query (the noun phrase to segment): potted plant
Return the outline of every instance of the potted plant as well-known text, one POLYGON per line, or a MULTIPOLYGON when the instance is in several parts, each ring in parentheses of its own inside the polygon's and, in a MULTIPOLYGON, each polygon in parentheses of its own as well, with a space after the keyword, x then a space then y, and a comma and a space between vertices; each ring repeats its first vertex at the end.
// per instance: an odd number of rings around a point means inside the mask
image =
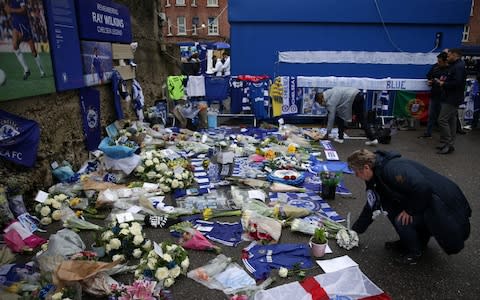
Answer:
POLYGON ((326 234, 326 231, 324 227, 316 227, 313 235, 310 241, 310 246, 312 250, 313 255, 316 257, 320 257, 324 256, 326 248, 328 242, 326 234))
POLYGON ((325 200, 334 200, 335 198, 336 188, 339 183, 341 179, 341 174, 339 173, 328 171, 323 171, 320 173, 321 185, 321 197, 325 200))
POLYGON ((99 258, 103 258, 101 257, 105 256, 105 243, 102 239, 102 235, 100 231, 95 231, 95 233, 93 233, 94 241, 92 245, 91 246, 92 250, 96 253, 99 258))

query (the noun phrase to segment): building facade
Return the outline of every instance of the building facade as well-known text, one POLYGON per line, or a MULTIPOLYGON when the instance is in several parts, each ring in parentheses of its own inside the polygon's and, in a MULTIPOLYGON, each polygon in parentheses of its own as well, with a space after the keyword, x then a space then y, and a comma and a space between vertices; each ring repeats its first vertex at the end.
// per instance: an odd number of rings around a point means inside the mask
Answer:
POLYGON ((472 3, 469 20, 469 23, 465 25, 462 38, 462 44, 465 46, 480 46, 480 0, 472 0, 472 3))
POLYGON ((228 13, 227 8, 228 0, 160 0, 160 8, 159 17, 162 28, 162 38, 165 43, 170 44, 185 42, 195 42, 200 41, 215 42, 219 41, 228 43, 230 34, 230 26, 228 20, 228 13))

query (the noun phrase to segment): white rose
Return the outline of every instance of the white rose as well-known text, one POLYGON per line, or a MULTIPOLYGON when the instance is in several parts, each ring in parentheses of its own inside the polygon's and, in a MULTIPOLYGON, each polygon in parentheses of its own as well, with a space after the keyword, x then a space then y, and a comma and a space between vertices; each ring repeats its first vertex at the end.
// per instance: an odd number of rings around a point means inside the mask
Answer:
POLYGON ((187 257, 181 262, 181 266, 184 271, 186 271, 186 270, 189 266, 189 258, 187 257))
POLYGON ((147 160, 151 160, 153 156, 151 151, 148 152, 147 153, 146 151, 145 156, 147 160))
POLYGON ((153 250, 151 250, 148 254, 147 258, 148 256, 148 258, 155 257, 157 256, 156 252, 153 250))
POLYGON ((52 223, 52 219, 49 217, 43 217, 40 221, 41 224, 44 225, 48 225, 52 223))
POLYGON ((146 175, 148 179, 152 179, 156 177, 157 174, 153 171, 151 171, 146 174, 146 175))
POLYGON ((165 175, 171 177, 173 175, 173 171, 169 170, 166 172, 165 171, 165 175))
POLYGON ((116 250, 120 248, 121 246, 121 242, 118 238, 114 238, 110 240, 109 244, 112 250, 116 250))
POLYGON ((42 203, 41 205, 40 203, 36 205, 35 208, 35 212, 39 213, 42 207, 42 203))
POLYGON ((150 260, 147 262, 147 267, 151 270, 155 270, 156 266, 154 262, 153 264, 150 260))
POLYGON ((179 188, 182 189, 184 188, 184 184, 181 180, 179 183, 179 188))
POLYGON ((169 169, 167 165, 168 164, 163 163, 160 163, 160 170, 165 171, 167 171, 169 169))
POLYGON ((105 251, 108 253, 112 250, 110 244, 106 244, 105 247, 105 251))
POLYGON ((60 210, 55 210, 52 214, 52 219, 56 221, 60 220, 62 215, 60 210))
POLYGON ((62 292, 58 292, 54 294, 53 294, 51 298, 53 300, 61 300, 63 295, 63 293, 62 292))
POLYGON ((142 229, 142 225, 139 224, 141 223, 136 222, 132 222, 134 223, 131 223, 130 227, 131 231, 133 229, 137 229, 141 230, 142 229))
POLYGON ((155 170, 158 172, 162 171, 161 170, 161 169, 159 164, 155 165, 155 170))
POLYGON ((57 195, 54 197, 55 199, 60 201, 60 202, 64 201, 69 197, 64 194, 60 194, 58 195, 57 195))
POLYGON ((132 254, 134 258, 138 258, 141 257, 142 253, 142 251, 140 249, 136 248, 135 250, 134 248, 133 254, 132 254))
POLYGON ((131 234, 135 236, 143 234, 142 233, 141 227, 140 229, 136 227, 135 228, 131 228, 130 231, 131 234))
POLYGON ((142 270, 138 269, 136 271, 135 269, 134 276, 137 278, 139 278, 142 273, 142 270))
POLYGON ((173 278, 169 278, 165 279, 163 286, 164 284, 164 288, 165 287, 167 288, 173 285, 175 282, 173 278))
POLYGON ((160 183, 166 182, 165 181, 165 177, 162 177, 162 175, 158 181, 160 183))
POLYGON ((125 228, 128 228, 129 226, 129 224, 127 223, 122 223, 118 226, 123 229, 125 228))
POLYGON ((149 167, 153 165, 153 163, 151 159, 147 159, 145 162, 145 166, 149 167))
POLYGON ((189 173, 186 171, 185 170, 182 174, 182 178, 184 179, 188 179, 189 177, 189 173))
POLYGON ((124 235, 126 236, 130 234, 130 233, 129 229, 126 228, 122 229, 119 233, 120 235, 124 235))
POLYGON ((156 157, 154 158, 153 159, 153 163, 155 164, 159 164, 160 162, 158 158, 156 157))
POLYGON ((163 192, 166 192, 164 193, 170 192, 171 189, 167 185, 161 184, 160 187, 163 192))
POLYGON ((112 231, 108 230, 110 231, 107 231, 103 233, 102 234, 102 240, 105 241, 110 240, 110 238, 114 235, 112 231))
POLYGON ((155 277, 160 281, 161 281, 168 277, 169 272, 167 268, 165 267, 160 267, 162 268, 158 268, 155 273, 155 277))
POLYGON ((163 260, 164 259, 166 262, 170 262, 172 261, 172 257, 167 253, 166 253, 161 256, 163 260))
POLYGON ((174 189, 178 188, 179 184, 179 181, 176 179, 174 179, 171 184, 171 187, 174 189))
POLYGON ((173 251, 177 249, 179 247, 175 244, 174 244, 172 245, 171 246, 171 251, 173 251))
POLYGON ((133 240, 133 244, 137 246, 141 244, 144 240, 144 237, 141 235, 135 235, 133 240))
POLYGON ((45 217, 49 215, 51 211, 50 207, 46 206, 43 206, 40 211, 41 216, 45 217))
POLYGON ((178 266, 176 266, 169 271, 170 277, 175 278, 176 278, 180 275, 181 271, 180 267, 178 266))
POLYGON ((59 209, 61 207, 61 203, 59 201, 55 200, 53 201, 52 202, 52 207, 56 209, 59 209))
POLYGON ((112 261, 116 261, 119 260, 123 261, 125 260, 125 256, 123 255, 117 254, 112 257, 112 261))
POLYGON ((144 245, 143 244, 143 249, 146 250, 150 250, 152 246, 152 242, 149 240, 148 239, 144 245))
POLYGON ((283 278, 286 278, 288 275, 288 269, 284 267, 281 267, 278 271, 279 276, 283 278))
POLYGON ((51 205, 53 201, 53 198, 47 198, 44 202, 44 204, 49 205, 51 205))
POLYGON ((146 170, 145 169, 144 167, 140 165, 140 166, 137 167, 136 170, 138 173, 142 173, 146 170))
POLYGON ((183 179, 182 178, 182 174, 178 173, 176 175, 175 173, 175 178, 179 180, 183 179))

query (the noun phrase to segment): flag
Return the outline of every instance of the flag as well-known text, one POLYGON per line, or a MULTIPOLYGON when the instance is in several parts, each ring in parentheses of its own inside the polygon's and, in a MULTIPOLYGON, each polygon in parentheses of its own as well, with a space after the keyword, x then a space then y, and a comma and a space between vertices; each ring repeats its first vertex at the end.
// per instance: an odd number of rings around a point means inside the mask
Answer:
POLYGON ((393 114, 395 117, 404 118, 415 118, 425 123, 428 119, 428 112, 430 93, 426 92, 416 92, 398 91, 396 94, 393 114))
POLYGON ((80 98, 81 112, 83 123, 83 132, 85 139, 86 149, 90 151, 96 150, 101 140, 100 117, 100 94, 98 90, 89 87, 80 89, 80 98))
POLYGON ((0 158, 2 158, 27 167, 33 167, 36 160, 38 147, 40 139, 40 128, 38 123, 32 120, 25 119, 9 113, 0 109, 0 158))

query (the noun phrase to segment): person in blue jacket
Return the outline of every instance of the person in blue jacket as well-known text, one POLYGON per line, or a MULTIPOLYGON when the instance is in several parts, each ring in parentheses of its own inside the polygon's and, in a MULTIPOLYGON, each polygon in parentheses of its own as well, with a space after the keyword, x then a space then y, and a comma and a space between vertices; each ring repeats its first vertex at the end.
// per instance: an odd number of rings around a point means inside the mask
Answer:
POLYGON ((387 216, 400 238, 398 241, 385 243, 386 249, 393 249, 401 251, 403 255, 396 261, 403 264, 416 264, 421 257, 432 235, 447 254, 456 254, 464 247, 464 242, 470 234, 470 223, 471 209, 462 191, 453 181, 415 161, 403 158, 398 153, 381 151, 372 152, 365 149, 354 151, 347 159, 349 167, 354 171, 356 176, 366 182, 367 202, 352 229, 358 233, 364 233, 375 217, 382 214, 387 216))

